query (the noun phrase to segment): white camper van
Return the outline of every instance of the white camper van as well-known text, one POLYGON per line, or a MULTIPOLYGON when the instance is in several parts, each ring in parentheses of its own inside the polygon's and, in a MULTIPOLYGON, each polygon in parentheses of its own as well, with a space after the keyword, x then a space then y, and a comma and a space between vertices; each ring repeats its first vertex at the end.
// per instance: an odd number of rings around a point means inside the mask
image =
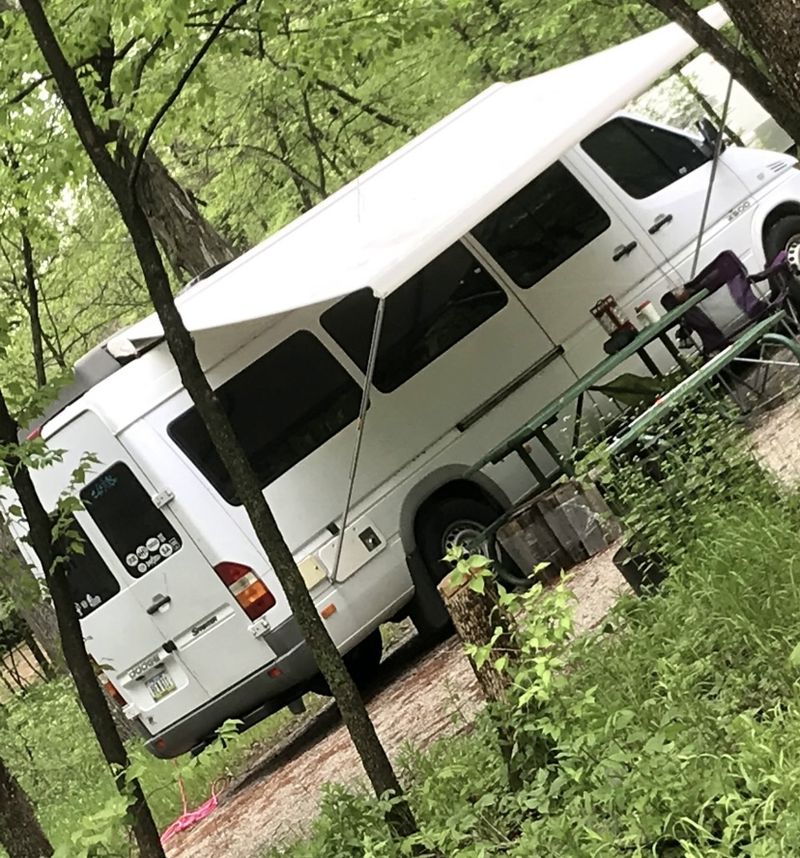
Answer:
MULTIPOLYGON (((434 588, 446 547, 473 533, 529 487, 529 474, 510 458, 467 483, 461 476, 469 465, 602 357, 603 332, 588 312, 594 301, 612 291, 625 308, 659 297, 688 272, 712 159, 702 140, 629 116, 617 114, 413 275, 388 298, 353 512, 336 581, 329 580, 376 302, 367 289, 284 314, 267 325, 258 320, 195 334, 198 351, 249 456, 334 640, 361 668, 378 662, 378 624, 411 612, 418 623, 434 625, 442 619, 434 588)), ((316 670, 282 593, 189 400, 164 343, 156 340, 120 361, 102 347, 84 358, 78 372, 91 378, 41 429, 50 446, 66 451, 62 463, 33 474, 44 503, 53 506, 86 451, 100 460, 80 494, 87 510, 77 515, 88 541, 85 556, 75 559, 71 578, 88 646, 159 756, 173 756, 200 744, 229 716, 252 722, 297 697, 316 670)), ((788 242, 800 240, 800 175, 789 156, 729 148, 722 157, 704 250, 707 259, 729 247, 757 266, 788 242)), ((258 253, 229 274, 226 267, 209 279, 205 294, 224 298, 230 278, 258 274, 258 253)), ((258 252, 267 255, 282 239, 280 233, 258 252)), ((303 222, 289 229, 302 238, 303 222)))
MULTIPOLYGON (((599 66, 583 64, 583 79, 569 66, 561 100, 551 97, 552 77, 538 91, 527 82, 492 88, 270 239, 189 289, 179 302, 207 374, 227 410, 332 637, 356 671, 368 670, 380 658, 379 624, 409 614, 423 628, 445 621, 435 588, 447 547, 473 535, 530 487, 530 474, 511 457, 466 481, 468 467, 600 359, 605 335, 588 311, 598 299, 612 293, 625 309, 659 297, 689 275, 712 164, 711 146, 700 138, 608 109, 609 101, 589 115, 581 102, 599 66), (376 305, 375 283, 390 284, 351 511, 335 580, 334 559, 376 305), (553 118, 569 101, 573 116, 561 127, 524 111, 532 92, 540 92, 553 118)), ((80 493, 86 509, 76 515, 86 537, 86 555, 74 559, 70 577, 87 644, 155 754, 167 758, 201 745, 227 717, 250 724, 299 697, 317 671, 290 609, 183 386, 155 320, 149 319, 86 356, 77 367, 76 384, 45 419, 40 433, 64 460, 32 475, 44 504, 53 508, 87 451, 98 459, 80 493)), ((793 158, 776 153, 727 148, 720 161, 703 242, 702 262, 729 248, 754 268, 800 238, 800 176, 793 158)), ((654 33, 636 41, 639 57, 614 53, 619 82, 638 61, 653 80, 692 45, 680 31, 669 27, 670 49, 653 60, 654 33)), ((613 96, 623 105, 637 88, 618 84, 613 96)))

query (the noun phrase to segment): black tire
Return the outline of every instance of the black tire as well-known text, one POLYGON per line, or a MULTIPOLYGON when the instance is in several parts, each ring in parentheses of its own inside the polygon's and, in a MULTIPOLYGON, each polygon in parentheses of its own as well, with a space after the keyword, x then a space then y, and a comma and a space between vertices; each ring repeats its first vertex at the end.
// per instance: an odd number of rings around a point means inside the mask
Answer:
MULTIPOLYGON (((433 581, 438 584, 452 568, 443 558, 450 547, 467 542, 495 521, 500 514, 497 508, 487 502, 472 498, 452 497, 443 500, 425 514, 417 526, 417 547, 424 563, 433 581)), ((534 582, 524 576, 515 563, 495 546, 495 540, 482 550, 495 562, 494 569, 499 580, 507 587, 528 587, 534 582)))
MULTIPOLYGON (((796 244, 800 245, 800 215, 786 215, 774 223, 770 228, 764 239, 764 248, 767 264, 770 264, 781 251, 788 250, 791 245, 796 244)), ((788 275, 788 294, 795 308, 800 308, 800 276, 788 275)), ((777 275, 770 279, 770 284, 773 292, 779 291, 784 285, 783 275, 777 275)))
POLYGON ((357 685, 361 686, 374 678, 381 661, 383 650, 383 643, 380 628, 377 628, 355 647, 344 656, 344 661, 357 685))
MULTIPOLYGON (((370 683, 375 677, 382 657, 383 645, 380 628, 377 628, 345 655, 343 659, 351 676, 358 687, 362 688, 370 683)), ((322 674, 317 674, 309 684, 309 689, 315 693, 324 696, 332 696, 329 687, 322 674)))

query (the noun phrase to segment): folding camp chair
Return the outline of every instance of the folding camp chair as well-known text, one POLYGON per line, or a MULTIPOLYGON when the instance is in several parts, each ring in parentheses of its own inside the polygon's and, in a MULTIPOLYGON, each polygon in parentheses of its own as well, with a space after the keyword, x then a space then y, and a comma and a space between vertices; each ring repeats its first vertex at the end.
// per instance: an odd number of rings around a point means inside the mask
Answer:
MULTIPOLYGON (((750 275, 739 257, 731 251, 724 251, 678 292, 667 292, 661 299, 662 306, 668 311, 690 296, 704 290, 709 292, 708 297, 685 313, 677 338, 691 340, 692 333, 700 340, 700 351, 707 358, 721 351, 734 342, 754 324, 782 311, 786 312, 786 320, 781 322, 787 333, 794 338, 798 329, 794 308, 789 300, 789 288, 791 273, 786 252, 782 251, 764 271, 750 275), (754 284, 769 281, 769 289, 758 293, 754 288, 754 284)), ((762 399, 767 388, 769 368, 796 367, 796 363, 768 357, 766 351, 777 347, 760 341, 753 349, 736 359, 737 364, 754 364, 759 366, 760 379, 754 380, 732 370, 720 377, 738 402, 738 398, 730 382, 739 383, 762 399)))

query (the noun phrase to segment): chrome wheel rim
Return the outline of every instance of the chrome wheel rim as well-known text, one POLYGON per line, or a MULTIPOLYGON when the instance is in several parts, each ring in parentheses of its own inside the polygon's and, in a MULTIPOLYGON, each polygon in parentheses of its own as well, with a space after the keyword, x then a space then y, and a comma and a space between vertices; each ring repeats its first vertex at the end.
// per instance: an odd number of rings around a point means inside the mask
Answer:
POLYGON ((488 541, 485 537, 475 545, 476 541, 485 528, 483 524, 468 520, 459 520, 451 524, 444 533, 442 539, 442 556, 448 556, 452 551, 474 545, 473 552, 486 556, 488 552, 488 541))

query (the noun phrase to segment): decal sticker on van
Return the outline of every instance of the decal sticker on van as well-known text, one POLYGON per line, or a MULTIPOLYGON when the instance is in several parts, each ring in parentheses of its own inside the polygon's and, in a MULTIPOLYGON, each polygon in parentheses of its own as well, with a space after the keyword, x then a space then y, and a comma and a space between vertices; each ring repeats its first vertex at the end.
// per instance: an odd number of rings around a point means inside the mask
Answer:
POLYGON ((130 575, 139 578, 180 550, 182 543, 179 535, 161 510, 154 505, 151 498, 129 467, 124 462, 116 462, 81 491, 81 497, 89 514, 130 575))

